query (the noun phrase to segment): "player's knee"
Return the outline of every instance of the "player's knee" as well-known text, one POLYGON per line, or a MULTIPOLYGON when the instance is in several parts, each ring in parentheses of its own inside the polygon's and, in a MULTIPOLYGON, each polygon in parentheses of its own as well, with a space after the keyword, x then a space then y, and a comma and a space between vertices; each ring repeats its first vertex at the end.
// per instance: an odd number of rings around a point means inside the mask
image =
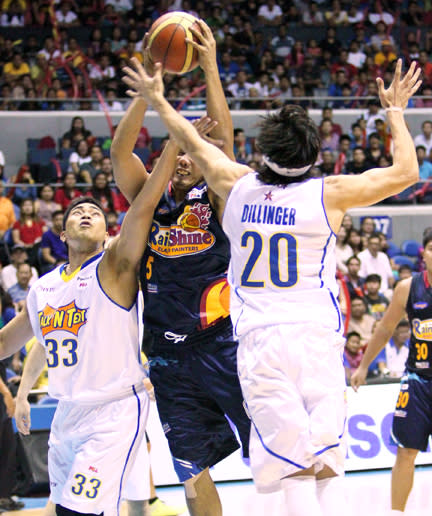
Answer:
POLYGON ((205 476, 212 482, 211 478, 208 472, 208 468, 206 468, 190 478, 189 478, 183 482, 185 490, 186 497, 189 499, 197 498, 199 489, 198 484, 200 484, 204 481, 206 484, 205 476))
POLYGON ((57 516, 103 516, 103 512, 99 514, 83 513, 76 511, 70 509, 58 504, 56 504, 56 512, 57 516))

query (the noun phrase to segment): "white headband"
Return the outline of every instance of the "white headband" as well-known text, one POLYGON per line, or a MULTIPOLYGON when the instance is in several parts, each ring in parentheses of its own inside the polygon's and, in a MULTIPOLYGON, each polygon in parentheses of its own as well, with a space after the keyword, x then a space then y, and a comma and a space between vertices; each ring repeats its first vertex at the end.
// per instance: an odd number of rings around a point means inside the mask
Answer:
POLYGON ((296 177, 301 175, 307 172, 313 165, 307 165, 303 167, 299 168, 285 168, 281 167, 272 161, 271 161, 269 157, 264 155, 262 158, 263 161, 268 167, 279 175, 296 177))

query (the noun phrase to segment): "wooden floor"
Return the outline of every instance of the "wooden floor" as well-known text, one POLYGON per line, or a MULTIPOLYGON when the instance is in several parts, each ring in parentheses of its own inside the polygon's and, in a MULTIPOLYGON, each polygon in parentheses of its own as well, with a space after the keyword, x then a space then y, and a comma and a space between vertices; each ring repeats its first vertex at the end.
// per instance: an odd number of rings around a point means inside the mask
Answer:
MULTIPOLYGON (((345 514, 349 516, 383 516, 389 513, 390 501, 390 484, 391 474, 390 470, 373 472, 359 472, 347 474, 345 492, 351 509, 345 514)), ((284 511, 282 494, 262 495, 257 494, 251 481, 238 481, 240 482, 216 483, 221 498, 225 516, 289 516, 284 511)), ((405 516, 430 516, 432 512, 432 466, 416 468, 414 486, 405 512, 405 516)), ((160 498, 171 504, 180 504, 184 502, 183 488, 179 486, 172 487, 158 487, 157 491, 160 498)), ((43 509, 46 499, 31 499, 31 508, 27 508, 20 511, 3 513, 8 516, 43 516, 43 509)), ((122 516, 126 516, 126 508, 123 504, 121 512, 122 516)), ((29 499, 23 499, 26 503, 29 499)))

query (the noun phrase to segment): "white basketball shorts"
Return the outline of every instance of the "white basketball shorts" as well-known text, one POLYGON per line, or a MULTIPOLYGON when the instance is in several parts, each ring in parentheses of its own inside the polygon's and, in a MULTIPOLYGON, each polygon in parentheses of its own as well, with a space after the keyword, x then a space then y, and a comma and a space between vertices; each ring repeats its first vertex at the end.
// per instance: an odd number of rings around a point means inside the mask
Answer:
POLYGON ((119 512, 121 493, 138 450, 144 438, 149 406, 149 396, 144 388, 126 398, 97 405, 88 406, 65 402, 59 402, 52 424, 49 442, 48 463, 51 493, 50 498, 52 502, 78 512, 99 514, 104 512, 104 516, 117 516, 119 512))
POLYGON ((281 489, 281 479, 315 465, 317 470, 327 464, 338 476, 344 473, 343 465, 346 452, 345 441, 346 403, 344 370, 342 360, 344 340, 340 334, 326 328, 309 324, 288 324, 253 330, 240 339, 238 351, 238 368, 241 386, 252 424, 250 451, 252 473, 257 490, 261 492, 273 492, 281 489))

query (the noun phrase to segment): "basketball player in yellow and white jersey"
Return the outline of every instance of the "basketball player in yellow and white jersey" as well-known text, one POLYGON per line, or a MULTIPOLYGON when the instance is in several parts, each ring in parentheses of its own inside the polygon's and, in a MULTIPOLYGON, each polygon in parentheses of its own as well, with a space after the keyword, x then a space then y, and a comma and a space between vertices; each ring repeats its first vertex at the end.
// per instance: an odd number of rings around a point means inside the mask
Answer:
POLYGON ((123 222, 120 234, 104 252, 103 245, 108 235, 106 217, 100 204, 92 198, 81 198, 71 203, 64 215, 62 238, 68 246, 68 262, 40 278, 30 290, 25 309, 0 331, 0 355, 2 359, 13 354, 34 334, 45 349, 49 382, 48 393, 59 401, 51 429, 48 458, 51 496, 59 516, 86 514, 113 516, 118 514, 122 487, 125 483, 136 452, 143 437, 149 402, 144 384, 145 372, 140 360, 140 341, 138 333, 137 283, 137 268, 147 242, 147 237, 154 210, 167 184, 170 174, 160 167, 149 178, 130 207, 123 222))
POLYGON ((256 486, 262 492, 283 490, 285 497, 285 514, 291 516, 346 516, 347 510, 341 478, 344 472, 345 386, 342 356, 343 345, 341 316, 337 300, 335 240, 346 210, 357 206, 367 206, 403 190, 418 180, 418 166, 414 145, 404 120, 403 111, 421 83, 414 62, 403 78, 399 59, 391 86, 386 90, 381 78, 377 79, 381 104, 386 111, 394 142, 394 163, 388 167, 370 170, 355 176, 340 175, 323 178, 310 178, 310 171, 318 156, 320 141, 317 127, 301 107, 287 105, 277 112, 268 114, 261 123, 257 144, 263 155, 263 163, 257 172, 230 160, 217 148, 201 140, 187 122, 164 98, 160 66, 152 77, 135 61, 132 68, 126 67, 124 81, 129 87, 128 94, 134 97, 143 97, 160 115, 171 135, 202 171, 210 188, 226 202, 222 224, 231 244, 230 284, 231 288, 231 314, 234 329, 239 339, 238 368, 241 385, 252 423, 250 446, 252 472, 256 486))

